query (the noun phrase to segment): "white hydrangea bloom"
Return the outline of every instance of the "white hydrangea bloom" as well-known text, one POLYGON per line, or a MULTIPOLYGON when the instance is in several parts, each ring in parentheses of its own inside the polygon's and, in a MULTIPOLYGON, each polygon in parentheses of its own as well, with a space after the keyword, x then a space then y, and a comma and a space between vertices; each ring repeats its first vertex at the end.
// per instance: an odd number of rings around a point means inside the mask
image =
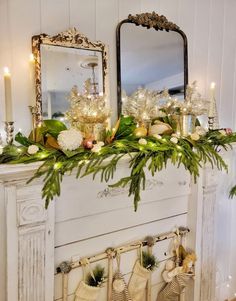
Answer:
POLYGON ((57 141, 62 150, 67 150, 72 151, 78 148, 81 144, 83 140, 83 137, 80 131, 73 128, 71 128, 71 129, 63 131, 62 130, 58 136, 57 141))
POLYGON ((36 154, 39 150, 39 147, 36 145, 30 145, 28 148, 27 153, 28 151, 28 154, 32 155, 36 154))

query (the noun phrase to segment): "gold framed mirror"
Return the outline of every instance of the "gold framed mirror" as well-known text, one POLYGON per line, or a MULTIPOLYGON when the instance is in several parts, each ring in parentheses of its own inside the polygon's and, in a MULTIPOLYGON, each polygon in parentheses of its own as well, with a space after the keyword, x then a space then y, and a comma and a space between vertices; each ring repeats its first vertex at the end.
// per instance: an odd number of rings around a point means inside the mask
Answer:
POLYGON ((160 92, 168 88, 170 95, 180 99, 184 99, 185 90, 188 83, 188 57, 187 38, 184 32, 175 24, 167 20, 165 16, 153 12, 151 13, 145 13, 134 15, 129 15, 128 18, 122 21, 118 24, 116 32, 117 50, 117 84, 118 110, 119 116, 122 112, 122 99, 131 95, 140 89, 147 89, 151 91, 160 92))
POLYGON ((36 104, 35 107, 36 121, 38 125, 44 119, 58 119, 63 120, 64 113, 68 109, 69 103, 67 99, 71 90, 74 86, 78 86, 78 91, 82 92, 86 80, 90 79, 94 90, 90 93, 104 94, 109 98, 108 63, 108 55, 107 46, 103 43, 99 41, 95 42, 90 41, 86 36, 80 33, 77 29, 73 28, 54 36, 50 36, 46 34, 37 35, 32 37, 32 50, 35 61, 36 104))

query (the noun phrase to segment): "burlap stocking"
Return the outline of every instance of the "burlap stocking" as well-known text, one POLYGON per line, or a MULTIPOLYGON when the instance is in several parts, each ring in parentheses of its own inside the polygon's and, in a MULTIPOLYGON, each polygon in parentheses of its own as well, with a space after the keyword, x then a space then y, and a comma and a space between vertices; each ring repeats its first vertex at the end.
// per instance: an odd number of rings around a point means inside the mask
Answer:
POLYGON ((83 279, 79 284, 75 292, 75 296, 74 301, 95 301, 97 298, 101 290, 101 287, 99 287, 91 286, 85 283, 86 267, 90 268, 89 269, 89 272, 93 278, 94 280, 94 275, 89 262, 87 258, 84 258, 82 261, 83 275, 83 279))
POLYGON ((192 275, 182 273, 174 277, 172 281, 165 285, 164 287, 159 293, 156 301, 178 301, 180 296, 184 289, 188 284, 192 276, 192 275))
POLYGON ((75 297, 74 301, 95 301, 97 298, 99 294, 101 289, 100 287, 96 287, 87 285, 84 281, 81 281, 78 286, 75 292, 75 297))
POLYGON ((149 277, 150 271, 143 267, 139 262, 140 261, 136 261, 131 277, 129 282, 128 289, 132 301, 143 301, 144 297, 145 290, 147 283, 147 281, 149 277))

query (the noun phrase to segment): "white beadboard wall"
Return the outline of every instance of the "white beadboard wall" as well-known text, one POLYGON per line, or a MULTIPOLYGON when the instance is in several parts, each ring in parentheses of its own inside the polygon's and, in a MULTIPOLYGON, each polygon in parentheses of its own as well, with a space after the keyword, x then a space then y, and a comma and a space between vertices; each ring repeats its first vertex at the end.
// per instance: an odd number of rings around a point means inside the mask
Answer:
MULTIPOLYGON (((236 24, 236 0, 230 0, 106 0, 23 0, 0 0, 0 70, 5 66, 9 66, 12 73, 12 91, 14 103, 14 118, 16 122, 16 129, 22 128, 23 132, 28 132, 30 125, 30 115, 28 111, 29 99, 29 55, 31 51, 31 36, 43 32, 54 34, 74 26, 93 40, 101 40, 109 45, 110 51, 111 102, 113 110, 113 121, 116 115, 116 62, 115 39, 115 28, 119 21, 127 17, 129 13, 136 13, 154 11, 166 15, 170 20, 177 23, 187 34, 189 43, 189 65, 190 81, 197 80, 200 91, 207 96, 210 82, 215 81, 217 85, 217 99, 221 126, 236 128, 236 110, 235 106, 236 98, 236 36, 234 31, 236 24)), ((0 71, 0 122, 4 121, 4 101, 3 72, 0 71)), ((1 122, 0 129, 3 133, 3 126, 1 122)))
MULTIPOLYGON (((221 126, 236 129, 236 38, 235 30, 236 26, 236 0, 85 0, 0 0, 0 132, 3 133, 4 110, 3 67, 8 65, 12 74, 12 93, 14 104, 14 118, 16 122, 16 129, 21 128, 26 134, 30 128, 30 115, 28 109, 29 101, 29 55, 31 51, 31 36, 44 32, 50 34, 54 34, 72 27, 76 27, 91 39, 101 40, 109 45, 110 55, 110 73, 111 103, 113 110, 113 121, 116 117, 116 59, 115 30, 119 21, 127 17, 129 13, 133 14, 142 12, 153 11, 166 15, 170 20, 178 24, 187 35, 189 46, 189 69, 190 81, 197 80, 200 91, 207 96, 209 84, 214 80, 217 84, 216 94, 221 126)), ((57 248, 55 252, 58 263, 64 258, 66 248, 57 248)), ((236 206, 233 204, 231 228, 235 228, 236 206)), ((174 219, 166 225, 160 228, 168 228, 175 224, 174 219)), ((232 229, 232 247, 235 251, 234 231, 232 229)), ((143 228, 140 232, 141 236, 150 229, 143 228)), ((235 262, 235 255, 231 251, 231 262, 235 262)), ((184 223, 184 215, 176 224, 184 223)), ((235 286, 236 273, 232 273, 235 286)), ((57 281, 55 295, 60 286, 57 281)), ((96 244, 96 238, 90 242, 96 244)), ((56 298, 60 299, 60 294, 56 298)))

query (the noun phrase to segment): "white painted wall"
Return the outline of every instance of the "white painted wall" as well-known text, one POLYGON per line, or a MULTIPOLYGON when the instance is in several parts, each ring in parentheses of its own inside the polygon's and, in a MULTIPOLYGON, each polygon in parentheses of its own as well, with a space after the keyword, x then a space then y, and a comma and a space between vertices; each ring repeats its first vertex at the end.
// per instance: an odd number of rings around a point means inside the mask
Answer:
MULTIPOLYGON (((12 73, 12 92, 14 103, 14 118, 16 122, 16 128, 22 128, 24 132, 28 132, 30 125, 30 115, 28 111, 29 99, 29 55, 31 51, 31 36, 44 32, 51 34, 55 34, 68 28, 74 26, 90 38, 96 40, 101 40, 109 45, 110 53, 111 99, 114 120, 116 113, 116 76, 115 29, 119 21, 127 17, 127 15, 154 10, 159 13, 166 15, 170 20, 177 23, 186 33, 189 41, 189 67, 190 81, 198 80, 200 90, 206 95, 211 81, 215 81, 217 85, 217 99, 221 126, 236 128, 236 36, 235 32, 236 22, 236 0, 85 0, 0 0, 0 70, 5 66, 9 66, 12 73)), ((4 107, 3 72, 0 71, 0 129, 3 132, 4 107)), ((235 225, 235 204, 232 204, 232 225, 235 225)), ((232 251, 231 252, 231 262, 236 262, 232 251)), ((226 212, 225 216, 229 217, 229 206, 226 212)), ((224 221, 220 220, 223 228, 224 221)), ((233 242, 234 236, 231 232, 233 242)))

